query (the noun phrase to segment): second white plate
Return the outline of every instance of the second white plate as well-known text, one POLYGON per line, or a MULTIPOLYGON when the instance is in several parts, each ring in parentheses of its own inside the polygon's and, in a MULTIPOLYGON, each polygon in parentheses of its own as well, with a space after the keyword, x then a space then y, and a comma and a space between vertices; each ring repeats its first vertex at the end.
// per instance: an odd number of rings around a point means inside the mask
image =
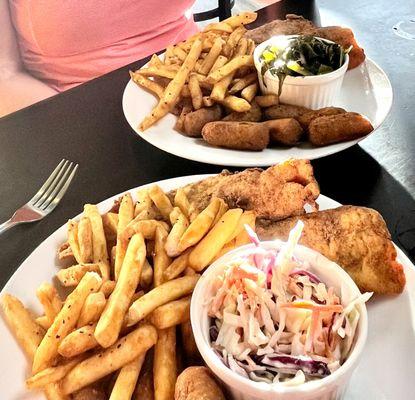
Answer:
MULTIPOLYGON (((137 135, 156 147, 169 153, 188 159, 211 164, 244 167, 267 166, 283 161, 289 158, 304 159, 317 159, 341 151, 352 146, 362 139, 355 140, 321 147, 313 147, 308 143, 304 143, 291 147, 272 147, 259 152, 233 150, 214 147, 208 144, 201 139, 186 137, 173 129, 176 119, 175 115, 169 114, 143 133, 138 129, 138 125, 157 103, 156 98, 130 80, 125 89, 122 102, 123 109, 126 119, 137 135)), ((392 104, 393 93, 391 84, 385 72, 373 60, 367 59, 362 65, 346 73, 340 95, 332 106, 344 107, 347 111, 359 112, 369 118, 375 129, 379 127, 388 114, 392 104)))

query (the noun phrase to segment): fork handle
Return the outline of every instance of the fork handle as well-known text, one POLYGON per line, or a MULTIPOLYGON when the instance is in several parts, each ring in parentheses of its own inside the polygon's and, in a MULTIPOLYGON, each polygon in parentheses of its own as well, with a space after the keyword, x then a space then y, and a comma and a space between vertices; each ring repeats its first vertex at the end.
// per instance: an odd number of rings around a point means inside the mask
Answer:
POLYGON ((10 219, 4 222, 5 223, 0 224, 0 234, 1 234, 10 228, 18 224, 18 222, 14 222, 10 219))

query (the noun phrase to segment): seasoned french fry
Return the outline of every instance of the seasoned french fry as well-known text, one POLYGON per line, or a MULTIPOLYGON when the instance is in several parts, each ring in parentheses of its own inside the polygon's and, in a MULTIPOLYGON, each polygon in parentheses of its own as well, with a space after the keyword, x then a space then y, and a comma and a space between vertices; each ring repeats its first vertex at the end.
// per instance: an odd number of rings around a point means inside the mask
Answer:
POLYGON ((74 357, 83 353, 98 346, 98 343, 95 338, 94 333, 97 324, 89 324, 91 325, 84 326, 70 333, 63 339, 59 345, 58 350, 59 354, 64 357, 69 358, 74 357))
POLYGON ((165 228, 157 227, 155 237, 155 243, 153 259, 153 269, 154 286, 158 286, 162 284, 164 280, 164 272, 170 263, 171 261, 165 250, 165 246, 168 234, 165 228))
POLYGON ((49 328, 51 324, 49 320, 46 315, 42 315, 44 316, 40 316, 35 319, 35 322, 42 327, 45 331, 46 332, 49 328))
POLYGON ((242 90, 248 86, 249 85, 256 82, 258 78, 256 72, 253 72, 238 80, 229 90, 229 94, 234 94, 242 90))
MULTIPOLYGON (((137 84, 139 86, 151 92, 157 96, 159 98, 163 97, 164 89, 162 86, 137 72, 135 73, 131 71, 130 72, 130 76, 133 82, 137 84)), ((153 66, 156 68, 160 68, 160 66, 153 66)))
POLYGON ((151 208, 152 204, 152 201, 149 195, 148 190, 146 187, 145 189, 141 189, 137 191, 136 196, 137 199, 134 212, 134 217, 135 217, 143 211, 147 211, 151 208))
POLYGON ((174 46, 173 49, 173 54, 177 57, 182 61, 184 61, 185 60, 187 56, 187 52, 178 46, 174 46))
POLYGON ((211 227, 216 215, 219 210, 221 202, 218 198, 214 198, 206 208, 194 219, 186 230, 181 237, 178 244, 178 250, 180 253, 192 246, 196 244, 204 237, 211 227))
POLYGON ((107 248, 106 240, 104 232, 102 219, 99 213, 96 205, 86 204, 84 207, 84 213, 85 217, 88 217, 91 223, 92 232, 93 252, 93 263, 99 263, 102 278, 104 281, 110 279, 110 269, 109 258, 107 248))
POLYGON ((134 206, 132 197, 130 193, 126 193, 122 198, 119 209, 118 218, 116 251, 115 260, 114 275, 116 282, 121 271, 120 270, 124 260, 126 249, 121 239, 123 231, 129 223, 133 220, 134 216, 134 206))
POLYGON ((118 213, 109 212, 102 215, 102 219, 104 232, 106 238, 108 242, 115 241, 117 236, 118 217, 118 213))
POLYGON ((65 376, 61 382, 62 390, 64 394, 69 394, 74 392, 121 368, 135 359, 145 352, 157 342, 157 331, 152 325, 144 324, 119 340, 112 346, 106 349, 100 351, 80 363, 76 366, 65 376))
POLYGON ((82 263, 88 263, 92 262, 93 253, 92 244, 92 230, 90 220, 84 217, 80 219, 78 226, 78 236, 79 250, 80 258, 82 263))
POLYGON ((225 65, 209 74, 206 78, 206 82, 214 84, 222 79, 227 76, 244 66, 253 66, 253 60, 252 56, 241 55, 236 57, 231 60, 225 65))
POLYGON ((173 51, 173 47, 172 45, 168 45, 166 49, 164 60, 165 65, 167 65, 171 64, 171 60, 174 55, 173 51))
POLYGON ((110 400, 127 400, 131 399, 143 364, 144 362, 146 353, 142 353, 134 360, 127 364, 121 368, 111 392, 110 400))
POLYGON ((255 99, 258 105, 262 108, 270 107, 279 104, 279 98, 277 95, 271 94, 267 94, 269 95, 256 96, 255 99))
POLYGON ((68 242, 65 242, 59 247, 58 252, 58 256, 59 260, 64 260, 73 259, 74 257, 72 250, 68 242))
POLYGON ((189 320, 181 324, 181 330, 183 347, 186 355, 186 359, 187 359, 190 365, 195 364, 199 362, 201 358, 195 341, 191 324, 190 320, 189 320))
POLYGON ((75 221, 69 220, 67 225, 68 241, 71 248, 74 256, 77 262, 80 263, 81 261, 78 239, 78 225, 75 221))
POLYGON ((178 245, 181 237, 188 227, 189 226, 189 222, 186 217, 181 211, 178 207, 175 207, 171 213, 170 217, 172 225, 172 228, 166 239, 165 248, 166 252, 169 257, 175 257, 179 255, 181 251, 178 251, 178 245))
POLYGON ((252 39, 247 39, 247 50, 246 54, 249 55, 253 55, 256 46, 255 43, 252 39))
MULTIPOLYGON (((237 54, 243 55, 247 55, 248 43, 247 39, 243 38, 241 38, 238 43, 236 47, 235 52, 237 54)), ((242 68, 246 68, 248 67, 244 67, 242 68)))
POLYGON ((166 195, 158 185, 153 185, 149 190, 149 195, 151 199, 159 210, 165 219, 168 220, 173 207, 169 199, 166 195))
POLYGON ((100 292, 95 293, 91 293, 86 299, 81 311, 79 318, 77 322, 77 328, 80 328, 91 323, 97 322, 106 305, 106 301, 104 293, 100 292))
POLYGON ((250 103, 246 101, 247 100, 231 95, 227 95, 221 102, 221 104, 234 111, 239 112, 244 112, 249 111, 251 107, 250 103))
POLYGON ((185 191, 183 188, 179 188, 176 192, 174 199, 174 205, 175 207, 179 207, 183 214, 188 218, 188 214, 190 205, 185 191))
POLYGON ((102 283, 102 285, 100 289, 100 293, 101 292, 104 294, 105 298, 108 298, 111 294, 115 288, 116 282, 114 281, 109 280, 102 283))
POLYGON ((99 273, 100 269, 99 264, 95 263, 89 263, 85 264, 77 264, 67 268, 61 269, 56 275, 61 284, 66 287, 69 287, 78 285, 80 281, 86 272, 95 272, 99 273))
POLYGON ((158 67, 153 67, 143 68, 139 70, 139 75, 146 77, 162 77, 170 79, 174 79, 177 73, 176 69, 170 68, 166 67, 168 66, 160 66, 158 67))
POLYGON ((239 219, 234 231, 231 234, 228 239, 228 243, 229 242, 233 240, 242 233, 245 232, 245 225, 249 226, 253 229, 255 229, 255 226, 256 216, 254 211, 244 211, 239 219))
POLYGON ((209 232, 196 246, 189 255, 189 266, 198 271, 200 271, 206 267, 220 250, 227 241, 235 229, 242 213, 242 209, 232 209, 227 211, 219 221, 209 232))
POLYGON ((149 64, 150 66, 159 67, 163 65, 163 63, 160 59, 157 54, 153 54, 149 62, 149 64))
POLYGON ((36 291, 36 294, 40 303, 41 303, 44 309, 46 317, 51 325, 56 316, 62 308, 62 301, 56 289, 49 283, 44 283, 40 285, 36 291))
POLYGON ((232 33, 233 30, 231 26, 223 21, 222 22, 216 23, 212 23, 207 25, 203 30, 203 32, 215 31, 219 31, 223 32, 232 33))
POLYGON ((220 219, 225 213, 228 209, 228 205, 227 204, 222 198, 219 199, 220 203, 219 209, 211 225, 213 227, 220 219))
POLYGON ((168 281, 175 278, 181 274, 184 271, 188 264, 189 249, 183 253, 172 261, 171 263, 164 272, 164 281, 168 281))
POLYGON ((84 276, 79 284, 67 298, 61 310, 46 333, 35 353, 32 371, 36 373, 45 368, 49 367, 58 354, 58 348, 60 343, 65 337, 75 326, 83 305, 87 296, 91 293, 98 291, 102 281, 98 274, 91 272, 87 272, 84 276))
POLYGON ((202 50, 202 41, 198 39, 193 42, 193 43, 188 55, 178 71, 172 80, 167 86, 163 96, 157 106, 153 109, 152 113, 143 120, 140 125, 140 129, 144 131, 169 112, 176 102, 185 83, 190 73, 193 69, 197 60, 202 50))
POLYGON ((233 78, 233 73, 231 73, 219 81, 214 84, 210 97, 213 100, 219 102, 224 100, 226 95, 227 90, 233 78))
POLYGON ((203 96, 202 101, 204 106, 207 107, 212 107, 215 103, 215 102, 211 97, 207 96, 203 96))
POLYGON ((213 66, 216 61, 222 50, 223 42, 222 38, 218 37, 214 40, 214 41, 213 45, 210 50, 208 54, 203 61, 199 69, 197 70, 200 74, 207 75, 213 66))
POLYGON ((176 331, 175 327, 170 328, 158 331, 158 340, 155 346, 154 355, 153 375, 154 383, 154 400, 169 400, 174 399, 175 384, 177 377, 176 350, 176 331))
POLYGON ((227 19, 222 22, 224 22, 229 25, 233 28, 237 28, 238 26, 243 25, 249 24, 255 21, 257 17, 257 13, 253 12, 244 12, 237 15, 232 16, 227 19))
POLYGON ((1 304, 4 316, 7 323, 15 337, 29 359, 32 360, 38 346, 42 340, 45 332, 34 320, 29 312, 17 298, 9 294, 4 294, 1 299, 1 304))
POLYGON ((69 400, 67 396, 62 393, 59 383, 57 382, 58 383, 53 383, 49 384, 45 387, 43 389, 46 396, 47 400, 69 400))
POLYGON ((250 103, 251 103, 257 93, 258 87, 257 83, 252 83, 254 84, 249 85, 242 90, 241 93, 241 97, 243 98, 250 103))
POLYGON ((228 61, 228 58, 222 55, 219 55, 215 62, 211 68, 208 73, 209 74, 225 65, 228 61))
POLYGON ((155 235, 156 229, 157 227, 161 227, 166 228, 165 224, 163 222, 155 220, 138 220, 134 219, 134 220, 130 222, 124 230, 120 239, 120 240, 128 242, 132 236, 136 233, 141 233, 145 239, 153 239, 155 235))
POLYGON ((194 109, 197 110, 201 108, 202 106, 202 99, 203 95, 199 83, 197 76, 194 74, 190 74, 189 83, 189 87, 190 95, 192 99, 192 104, 194 109))
POLYGON ((117 341, 124 319, 125 314, 130 306, 131 300, 140 280, 141 272, 146 255, 146 248, 142 234, 135 234, 130 241, 116 286, 112 294, 108 300, 107 304, 97 324, 94 335, 96 339, 102 347, 107 348, 117 341))
MULTIPOLYGON (((230 35, 225 46, 224 51, 224 55, 227 56, 231 56, 233 51, 240 40, 245 33, 247 31, 245 27, 241 25, 236 28, 230 35)), ((243 52, 245 55, 246 50, 243 52)))
POLYGON ((225 254, 232 250, 236 248, 236 244, 235 246, 236 241, 235 239, 231 239, 233 240, 228 241, 215 256, 212 261, 212 263, 221 257, 225 254))
POLYGON ((158 329, 166 329, 177 325, 187 321, 190 319, 190 296, 174 301, 170 302, 159 307, 152 312, 149 317, 149 322, 154 325, 158 329))
POLYGON ((184 296, 192 292, 197 282, 199 275, 187 276, 175 279, 164 283, 156 287, 134 302, 129 309, 128 316, 127 325, 130 326, 135 324, 147 316, 158 307, 169 302, 184 296))
POLYGON ((153 279, 153 269, 149 263, 147 259, 145 259, 142 269, 142 271, 140 279, 140 286, 145 289, 149 288, 152 283, 153 279))
POLYGON ((32 376, 26 380, 26 385, 28 389, 38 389, 43 387, 51 383, 57 382, 63 378, 67 373, 79 363, 82 359, 80 356, 71 360, 65 362, 54 367, 50 367, 43 370, 32 376))

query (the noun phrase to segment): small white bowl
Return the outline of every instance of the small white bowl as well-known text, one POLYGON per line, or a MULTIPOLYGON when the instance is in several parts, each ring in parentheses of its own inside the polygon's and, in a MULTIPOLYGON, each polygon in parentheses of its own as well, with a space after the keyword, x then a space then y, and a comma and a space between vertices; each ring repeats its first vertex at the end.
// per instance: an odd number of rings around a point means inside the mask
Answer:
MULTIPOLYGON (((234 372, 225 365, 213 350, 210 344, 208 308, 208 300, 212 295, 212 282, 218 275, 222 274, 225 267, 234 257, 244 252, 249 252, 255 245, 246 245, 228 253, 212 264, 204 273, 196 285, 191 302, 191 322, 197 346, 205 362, 218 378, 222 381, 234 400, 338 400, 342 399, 351 376, 357 365, 366 341, 367 333, 367 313, 365 305, 357 305, 360 315, 354 343, 346 360, 341 367, 328 376, 321 379, 307 382, 298 386, 285 386, 252 381, 234 372)), ((337 292, 342 294, 342 304, 346 305, 361 293, 354 282, 346 272, 339 266, 313 250, 297 245, 294 254, 300 260, 307 260, 310 265, 310 271, 315 273, 328 285, 334 287, 337 292)), ((264 242, 260 244, 266 249, 280 249, 284 242, 277 240, 264 242)))
MULTIPOLYGON (((347 70, 350 56, 346 53, 344 64, 338 69, 332 72, 320 75, 306 76, 286 76, 282 88, 282 92, 279 100, 282 103, 301 106, 313 109, 317 109, 334 105, 334 101, 340 90, 344 76, 347 70)), ((273 44, 281 37, 290 38, 296 37, 300 35, 278 35, 270 38, 257 46, 254 52, 254 62, 258 73, 258 77, 262 93, 267 94, 278 94, 279 86, 279 78, 267 71, 262 78, 260 56, 267 46, 273 44)), ((321 38, 318 38, 328 43, 333 43, 332 41, 321 38)))

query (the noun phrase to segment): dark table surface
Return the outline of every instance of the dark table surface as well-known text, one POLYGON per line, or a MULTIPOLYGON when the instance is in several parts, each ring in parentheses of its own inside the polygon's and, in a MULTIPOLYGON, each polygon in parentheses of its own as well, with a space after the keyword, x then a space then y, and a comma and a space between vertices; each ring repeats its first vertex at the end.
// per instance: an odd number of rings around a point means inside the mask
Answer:
MULTIPOLYGON (((223 167, 185 160, 161 151, 138 138, 130 128, 123 115, 121 101, 124 88, 129 78, 127 70, 144 65, 146 59, 117 70, 52 98, 0 119, 0 221, 7 220, 17 207, 25 203, 62 158, 67 158, 79 163, 80 167, 77 175, 61 203, 52 214, 39 222, 15 227, 0 236, 1 267, 0 272, 0 289, 28 255, 46 238, 71 217, 81 212, 84 203, 101 201, 113 195, 139 185, 177 176, 219 172, 223 167)), ((415 124, 411 107, 415 84, 412 62, 414 58, 414 42, 395 36, 392 26, 415 10, 414 0, 387 7, 386 1, 364 5, 358 0, 349 0, 346 7, 341 0, 326 0, 319 3, 322 23, 343 23, 352 27, 369 55, 384 68, 391 79, 395 95, 394 103, 390 116, 381 128, 369 138, 345 151, 313 162, 316 176, 320 184, 322 193, 342 203, 373 207, 382 213, 391 231, 394 240, 413 260, 415 256, 415 202, 412 196, 415 191, 415 124), (394 56, 399 57, 399 68, 394 60, 394 56)), ((258 25, 293 12, 318 20, 318 13, 312 1, 283 1, 259 11, 258 25)))

